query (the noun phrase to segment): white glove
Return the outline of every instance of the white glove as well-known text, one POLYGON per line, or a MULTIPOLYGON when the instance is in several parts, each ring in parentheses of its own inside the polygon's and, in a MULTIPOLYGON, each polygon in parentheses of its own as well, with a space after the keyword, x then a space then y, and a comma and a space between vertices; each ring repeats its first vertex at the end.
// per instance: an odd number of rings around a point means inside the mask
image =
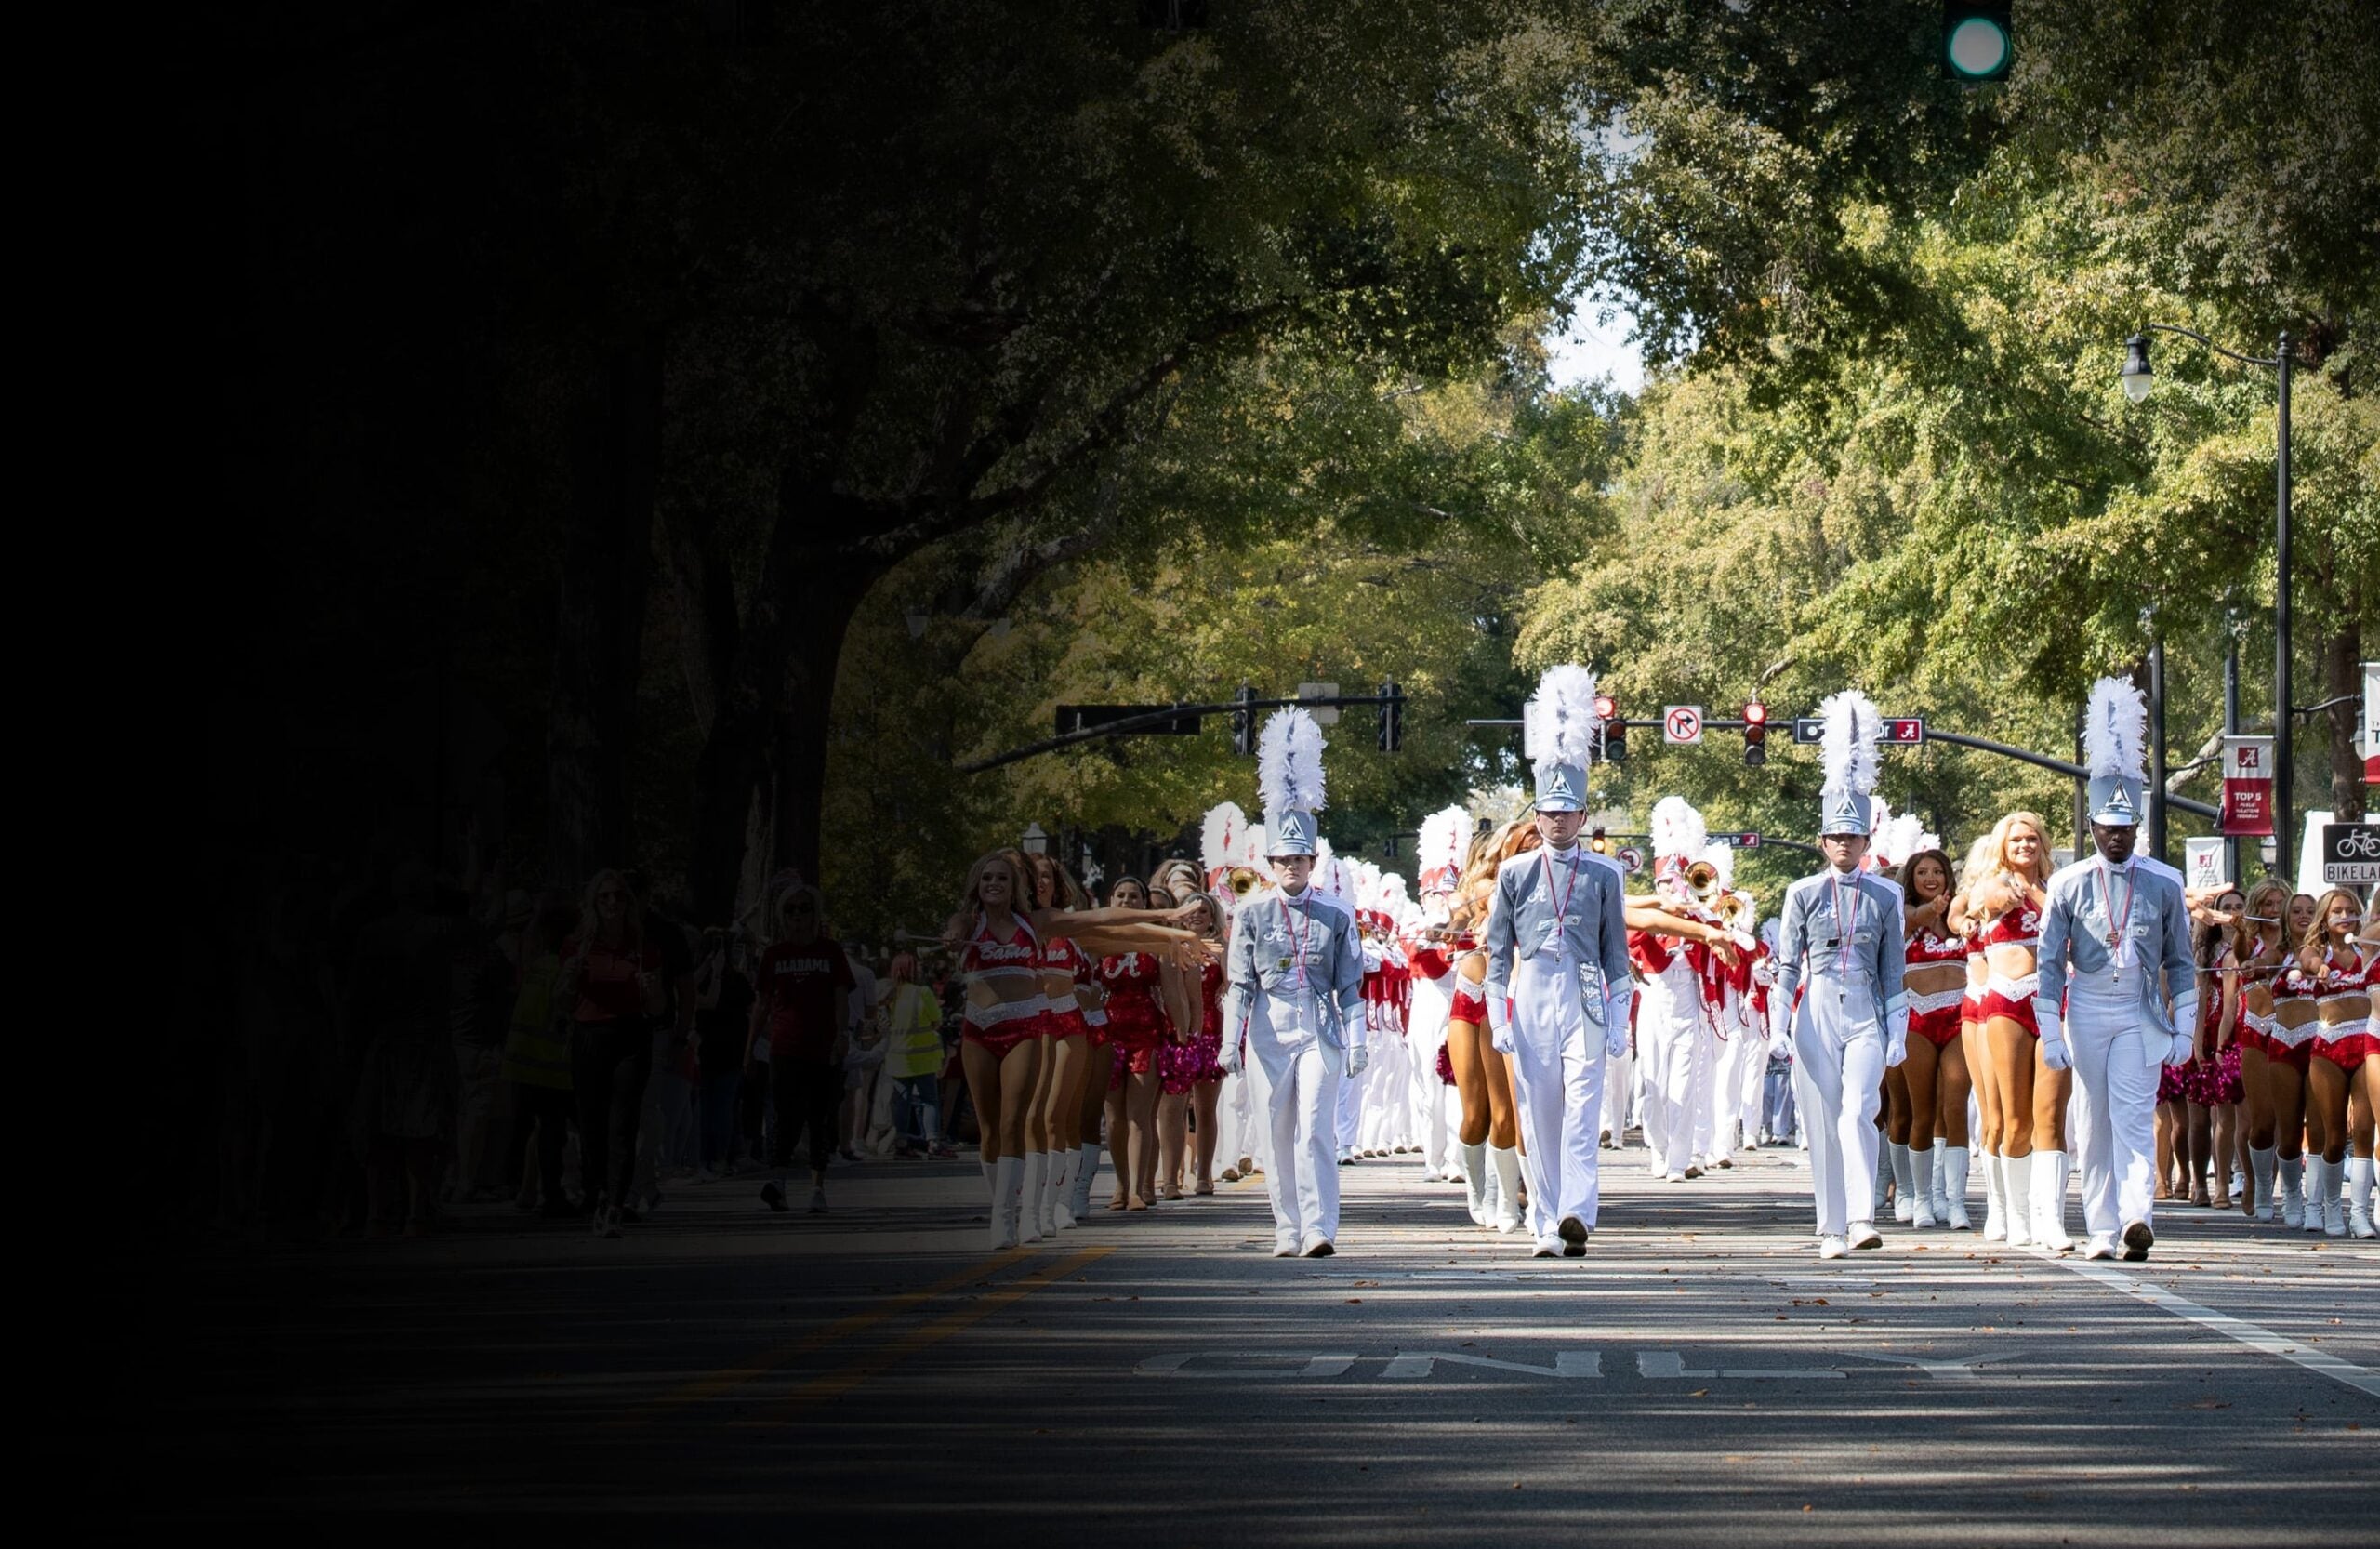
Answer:
POLYGON ((1606 1057, 1619 1058, 1626 1055, 1630 1046, 1630 1014, 1633 994, 1626 989, 1612 994, 1606 1002, 1605 1023, 1606 1057))
POLYGON ((2055 1016, 2040 1017, 2040 1053, 2043 1064, 2049 1070, 2063 1071, 2070 1069, 2070 1056, 2062 1035, 2062 1023, 2055 1016))
POLYGON ((2169 1049, 2162 1062, 2165 1066, 2177 1067, 2188 1064, 2195 1055, 2195 1037, 2190 1033, 2177 1031, 2174 1036, 2169 1049))
POLYGON ((1504 998, 1491 993, 1488 997, 1491 1048, 1501 1053, 1511 1054, 1514 1047, 1508 1018, 1508 1009, 1504 998))
POLYGON ((1369 1062, 1368 1044, 1358 1043, 1350 1046, 1346 1053, 1347 1074, 1350 1078, 1360 1075, 1368 1068, 1369 1062))
POLYGON ((1242 1053, 1239 1040, 1235 1039, 1226 1042, 1221 1053, 1218 1065, 1225 1075, 1238 1075, 1242 1069, 1242 1053))
POLYGON ((1904 1063, 1907 1057, 1907 1038, 1905 1030, 1889 1035, 1886 1043, 1884 1062, 1886 1068, 1896 1068, 1904 1063))

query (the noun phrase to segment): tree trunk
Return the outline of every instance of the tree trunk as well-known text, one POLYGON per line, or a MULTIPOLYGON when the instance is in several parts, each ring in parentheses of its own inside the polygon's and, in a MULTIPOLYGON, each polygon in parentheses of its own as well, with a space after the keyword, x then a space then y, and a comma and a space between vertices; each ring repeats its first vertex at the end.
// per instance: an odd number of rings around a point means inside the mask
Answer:
POLYGON ((659 450, 661 369, 658 338, 643 334, 615 349, 575 415, 548 727, 548 874, 553 885, 575 889, 597 868, 626 864, 630 818, 626 770, 652 561, 652 527, 659 450))
POLYGON ((821 536, 857 531, 860 515, 843 497, 787 477, 780 486, 777 514, 761 580, 736 636, 733 662, 720 691, 695 773, 690 874, 695 911, 707 923, 730 919, 747 882, 747 847, 753 837, 756 801, 773 835, 770 869, 790 865, 814 881, 819 875, 820 801, 836 670, 845 633, 861 597, 887 566, 879 558, 847 551, 821 536))
POLYGON ((838 666, 845 635, 861 600, 889 567, 879 559, 848 555, 824 556, 811 572, 796 614, 801 639, 787 659, 777 757, 775 863, 796 868, 813 881, 821 877, 824 787, 838 666))
POLYGON ((2361 640, 2359 623, 2350 616, 2338 632, 2326 639, 2324 650, 2324 699, 2337 700, 2326 713, 2329 724, 2330 795, 2335 822, 2360 821, 2365 814, 2366 803, 2362 760, 2356 737, 2361 695, 2361 640))

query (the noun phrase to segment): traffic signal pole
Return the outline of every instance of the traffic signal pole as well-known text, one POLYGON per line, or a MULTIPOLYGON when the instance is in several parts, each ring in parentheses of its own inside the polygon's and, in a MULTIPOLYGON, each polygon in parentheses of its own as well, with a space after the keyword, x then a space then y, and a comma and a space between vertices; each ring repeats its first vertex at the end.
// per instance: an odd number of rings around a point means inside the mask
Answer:
POLYGON ((1153 708, 1144 713, 1126 717, 1049 738, 981 760, 954 766, 959 774, 980 773, 1082 743, 1149 731, 1183 718, 1302 706, 1306 708, 1370 706, 1401 719, 1404 696, 1400 688, 1393 682, 1382 684, 1382 692, 1368 695, 1339 695, 1311 698, 1256 698, 1243 695, 1225 702, 1198 704, 1183 703, 1153 708))

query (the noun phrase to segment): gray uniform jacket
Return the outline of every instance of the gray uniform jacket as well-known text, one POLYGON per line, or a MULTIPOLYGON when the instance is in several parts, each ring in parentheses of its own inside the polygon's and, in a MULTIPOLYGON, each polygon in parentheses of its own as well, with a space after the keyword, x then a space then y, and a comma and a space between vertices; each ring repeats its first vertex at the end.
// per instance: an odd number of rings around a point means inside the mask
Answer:
POLYGON ((1776 954, 1777 990, 1790 1011, 1800 989, 1809 982, 1844 976, 1869 985, 1887 1033, 1906 1031, 1907 1001, 1904 989, 1905 937, 1901 894, 1891 884, 1863 872, 1837 883, 1831 868, 1791 884, 1781 913, 1776 954), (1837 919, 1837 897, 1851 919, 1837 919))
POLYGON ((1365 1045, 1366 1036, 1360 989, 1364 963, 1359 933, 1351 913, 1308 888, 1293 898, 1276 888, 1252 896, 1235 914, 1230 932, 1223 1022, 1225 1038, 1236 1043, 1247 1031, 1261 1000, 1289 1003, 1303 995, 1314 1000, 1313 1024, 1322 1043, 1340 1052, 1365 1045))
MULTIPOLYGON (((2127 869, 2133 888, 2127 942, 2131 961, 2139 968, 2138 987, 2142 1024, 2174 1037, 2176 1020, 2194 1029, 2198 993, 2187 908, 2182 889, 2165 868, 2151 867, 2137 856, 2127 869), (2179 1018, 2168 1018, 2165 1000, 2169 992, 2179 1018)), ((2036 1019, 2046 1026, 2062 1026, 2065 992, 2070 977, 2100 976, 2111 967, 2107 890, 2099 880, 2104 862, 2096 854, 2062 868, 2051 878, 2040 947, 2036 1019)), ((2125 870, 2113 875, 2118 914, 2123 913, 2125 870)))
POLYGON ((1581 1006, 1591 1026, 1606 1026, 1607 999, 1624 1016, 1626 997, 1633 993, 1623 912, 1621 874, 1615 864, 1579 846, 1567 858, 1548 859, 1544 851, 1525 852, 1504 862, 1498 871, 1483 945, 1488 958, 1486 993, 1492 1016, 1498 1016, 1509 994, 1515 960, 1554 954, 1557 920, 1570 957, 1583 969, 1579 986, 1581 1006))

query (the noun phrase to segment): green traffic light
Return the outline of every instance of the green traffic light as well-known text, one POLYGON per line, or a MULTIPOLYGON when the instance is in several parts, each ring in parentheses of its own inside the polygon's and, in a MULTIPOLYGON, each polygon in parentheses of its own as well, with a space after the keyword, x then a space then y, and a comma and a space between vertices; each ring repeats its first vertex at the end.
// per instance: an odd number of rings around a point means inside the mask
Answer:
POLYGON ((2006 73, 2011 49, 2008 33, 1995 20, 1988 17, 1971 16, 1958 21, 1946 37, 1946 58, 1951 71, 1964 80, 1993 80, 2006 73))

